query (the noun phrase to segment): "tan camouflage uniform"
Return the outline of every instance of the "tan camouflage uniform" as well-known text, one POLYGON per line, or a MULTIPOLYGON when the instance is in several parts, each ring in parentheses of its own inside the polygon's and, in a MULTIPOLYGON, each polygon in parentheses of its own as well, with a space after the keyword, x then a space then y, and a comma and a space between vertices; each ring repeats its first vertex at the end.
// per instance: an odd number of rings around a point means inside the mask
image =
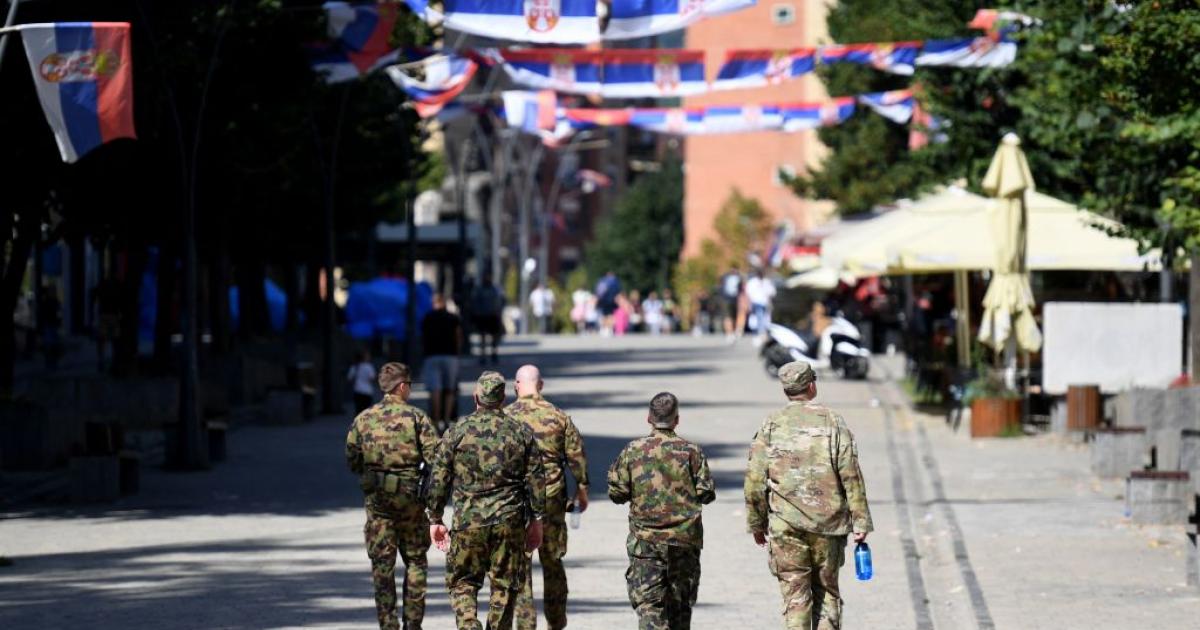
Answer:
MULTIPOLYGON (((486 575, 491 584, 487 628, 508 630, 512 628, 516 596, 525 578, 528 561, 525 551, 526 528, 530 518, 543 519, 545 512, 545 480, 541 456, 535 437, 529 427, 496 409, 481 409, 455 423, 447 433, 434 465, 428 512, 431 522, 441 524, 445 507, 452 494, 455 507, 447 566, 447 587, 459 630, 479 630, 483 628, 477 617, 477 595, 486 575)), ((485 372, 479 380, 475 393, 484 405, 499 405, 504 399, 504 378, 496 372, 485 372)))
MULTIPOLYGON (((420 630, 424 616, 427 574, 427 551, 430 545, 429 526, 417 488, 420 477, 418 466, 423 462, 429 466, 438 450, 438 439, 432 423, 422 411, 406 403, 400 396, 389 394, 382 401, 362 412, 353 422, 346 441, 346 457, 352 471, 358 474, 365 497, 367 520, 364 530, 367 552, 372 564, 372 572, 379 625, 384 630, 400 629, 396 608, 395 562, 398 551, 405 566, 403 589, 403 617, 405 630, 420 630)), ((386 366, 379 379, 385 384, 391 373, 386 366)))
MULTIPOLYGON (((847 536, 852 532, 871 532, 873 528, 854 438, 841 416, 821 405, 810 401, 794 401, 765 419, 751 446, 744 487, 750 533, 768 533, 770 541, 770 569, 779 581, 783 597, 786 628, 796 630, 826 630, 839 630, 841 623, 842 602, 838 585, 838 572, 843 563, 847 536)), ((816 378, 807 363, 793 362, 782 367, 778 373, 788 395, 801 395, 816 378)))
MULTIPOLYGON (((564 465, 569 467, 581 490, 585 492, 589 484, 585 452, 582 437, 569 416, 537 393, 521 397, 505 409, 506 413, 516 419, 524 422, 533 430, 543 457, 543 465, 546 477, 546 516, 543 522, 544 538, 538 552, 542 568, 544 584, 544 611, 550 630, 558 630, 567 626, 566 610, 568 591, 566 574, 562 559, 567 551, 567 532, 565 510, 568 501, 564 465)), ((533 594, 532 567, 530 567, 516 603, 516 625, 518 630, 535 630, 537 623, 533 594)))
POLYGON ((658 422, 650 435, 631 442, 621 452, 608 471, 608 490, 611 500, 618 504, 629 503, 630 532, 626 541, 630 565, 626 573, 627 588, 631 604, 638 614, 640 630, 686 630, 690 628, 692 608, 697 598, 700 575, 700 552, 703 545, 702 506, 715 500, 715 487, 705 458, 699 446, 677 436, 673 430, 661 427, 673 425, 678 403, 671 394, 659 394, 652 402, 652 415, 667 422, 658 422), (655 402, 668 395, 671 400, 656 408, 655 402))

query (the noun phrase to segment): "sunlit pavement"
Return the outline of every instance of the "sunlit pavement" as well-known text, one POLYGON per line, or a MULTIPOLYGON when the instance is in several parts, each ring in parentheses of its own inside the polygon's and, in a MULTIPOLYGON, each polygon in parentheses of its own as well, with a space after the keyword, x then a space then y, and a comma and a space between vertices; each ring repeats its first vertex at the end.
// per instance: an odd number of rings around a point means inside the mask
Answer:
MULTIPOLYGON (((820 398, 843 412, 858 438, 877 531, 871 538, 876 578, 857 583, 850 567, 842 572, 846 628, 1194 628, 1200 615, 1200 595, 1184 586, 1184 528, 1141 528, 1122 520, 1121 482, 1096 480, 1087 472, 1087 449, 1051 437, 977 441, 949 432, 939 418, 912 412, 886 376, 899 371, 899 361, 880 361, 869 382, 844 382, 822 375, 820 398)), ((243 427, 230 434, 230 460, 207 473, 175 474, 145 470, 142 494, 105 508, 40 509, 8 514, 0 523, 0 554, 14 559, 14 566, 0 569, 0 628, 371 628, 375 623, 368 563, 361 545, 362 510, 356 483, 344 467, 341 450, 348 418, 326 418, 298 427, 243 427)), ((625 510, 606 501, 603 479, 605 469, 624 442, 645 432, 645 404, 658 391, 673 391, 683 403, 680 433, 704 446, 719 487, 718 500, 705 510, 706 543, 695 628, 780 627, 779 594, 764 555, 745 533, 741 483, 747 445, 765 413, 783 403, 778 386, 765 376, 748 341, 731 348, 717 338, 600 338, 517 339, 505 348, 504 369, 508 375, 526 359, 543 365, 547 396, 571 412, 587 439, 594 501, 579 530, 572 531, 568 558, 571 628, 636 628, 623 586, 625 510)), ((443 584, 443 555, 432 549, 428 630, 454 627, 443 584)))

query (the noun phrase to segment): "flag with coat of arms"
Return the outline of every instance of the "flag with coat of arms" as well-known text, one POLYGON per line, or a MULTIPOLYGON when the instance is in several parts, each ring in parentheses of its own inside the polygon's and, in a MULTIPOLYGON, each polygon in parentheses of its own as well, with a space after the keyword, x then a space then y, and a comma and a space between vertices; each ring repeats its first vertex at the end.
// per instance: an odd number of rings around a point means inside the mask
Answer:
POLYGON ((136 138, 133 110, 133 79, 129 23, 78 22, 27 24, 18 26, 16 30, 21 34, 40 102, 47 120, 54 134, 63 162, 73 163, 100 145, 118 138, 136 138))
POLYGON ((757 0, 612 0, 607 28, 604 33, 604 40, 618 40, 645 37, 681 29, 699 20, 732 12, 755 5, 757 0))
POLYGON ((498 39, 547 44, 580 44, 598 41, 600 37, 595 0, 444 0, 445 13, 443 23, 446 28, 470 34, 498 39))
POLYGON ((330 43, 314 48, 311 53, 311 62, 313 69, 324 76, 327 83, 337 83, 356 79, 399 61, 401 52, 390 45, 390 38, 398 17, 399 7, 394 3, 352 4, 345 2, 327 2, 322 5, 327 14, 330 43))

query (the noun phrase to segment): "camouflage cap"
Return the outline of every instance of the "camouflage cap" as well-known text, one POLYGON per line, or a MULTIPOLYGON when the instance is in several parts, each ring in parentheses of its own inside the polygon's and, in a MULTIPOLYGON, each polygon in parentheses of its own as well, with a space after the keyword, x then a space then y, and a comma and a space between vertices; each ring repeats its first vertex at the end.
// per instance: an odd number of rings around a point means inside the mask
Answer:
POLYGON ((678 416, 678 398, 669 392, 663 392, 654 396, 650 402, 649 409, 652 424, 656 427, 664 428, 668 428, 673 425, 678 416))
POLYGON ((786 394, 793 395, 803 394, 816 379, 815 371, 809 363, 801 361, 794 361, 781 366, 777 372, 786 394))
POLYGON ((493 371, 485 371, 480 376, 477 381, 475 392, 479 402, 485 405, 498 405, 502 403, 505 397, 505 380, 501 373, 493 371))
POLYGON ((405 364, 394 362, 390 362, 383 365, 379 371, 377 380, 381 390, 385 393, 390 393, 395 387, 401 383, 410 381, 410 370, 405 364))

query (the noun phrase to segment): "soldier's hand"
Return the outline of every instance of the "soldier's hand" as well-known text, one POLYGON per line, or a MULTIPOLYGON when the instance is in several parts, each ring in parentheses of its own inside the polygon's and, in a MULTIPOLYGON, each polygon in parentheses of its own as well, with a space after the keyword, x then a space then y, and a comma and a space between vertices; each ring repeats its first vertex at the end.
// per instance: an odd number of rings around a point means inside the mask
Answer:
POLYGON ((430 527, 430 537, 435 546, 442 552, 447 552, 449 548, 449 535, 448 530, 444 524, 432 524, 430 527))
POLYGON ((753 532, 753 537, 756 545, 760 547, 766 547, 768 542, 765 532, 753 532))
POLYGON ((586 511, 588 507, 588 492, 586 487, 579 487, 576 492, 575 501, 577 511, 581 513, 586 511))
POLYGON ((539 520, 533 520, 529 525, 527 529, 526 548, 526 552, 531 552, 539 548, 542 542, 543 536, 542 522, 539 520))
POLYGON ((861 543, 866 541, 868 534, 867 532, 855 532, 853 535, 853 539, 855 543, 861 543))

